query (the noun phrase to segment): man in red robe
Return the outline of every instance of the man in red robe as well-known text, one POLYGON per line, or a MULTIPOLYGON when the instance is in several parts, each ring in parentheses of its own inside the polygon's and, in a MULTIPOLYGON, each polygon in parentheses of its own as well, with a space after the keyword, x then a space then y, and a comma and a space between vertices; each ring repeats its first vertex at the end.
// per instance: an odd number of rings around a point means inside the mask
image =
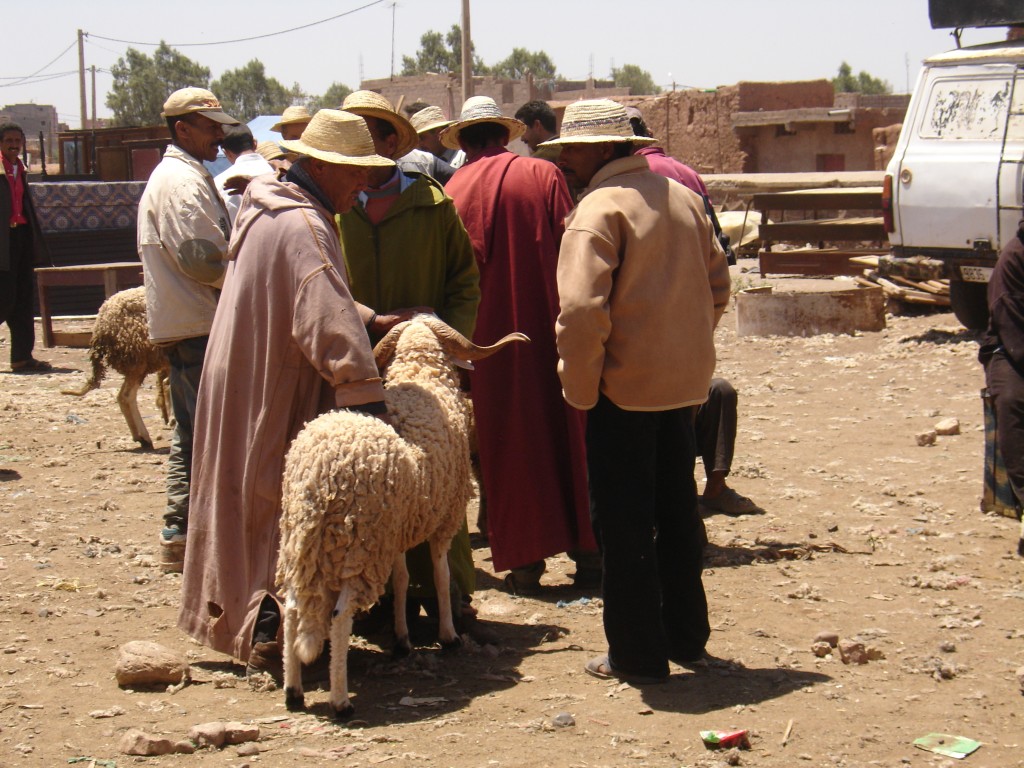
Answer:
POLYGON ((481 296, 473 341, 484 344, 514 330, 527 334, 533 343, 507 348, 470 376, 479 443, 481 471, 487 500, 488 532, 495 571, 511 570, 504 583, 516 594, 537 593, 546 557, 566 551, 576 562, 575 585, 589 589, 599 584, 600 566, 590 521, 584 441, 585 415, 567 406, 561 396, 554 335, 558 299, 555 275, 560 241, 572 201, 563 176, 552 163, 511 153, 504 147, 526 129, 520 121, 503 116, 493 99, 475 96, 465 103, 460 119, 441 133, 444 146, 465 151, 467 160, 446 185, 470 236, 479 268, 481 296))

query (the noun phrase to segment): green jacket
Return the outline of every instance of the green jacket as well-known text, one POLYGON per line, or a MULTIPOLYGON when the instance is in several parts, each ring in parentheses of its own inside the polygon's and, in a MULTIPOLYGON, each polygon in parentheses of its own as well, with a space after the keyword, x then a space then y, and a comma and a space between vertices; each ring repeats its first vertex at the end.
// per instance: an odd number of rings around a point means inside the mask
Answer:
POLYGON ((446 196, 440 184, 425 174, 407 173, 416 180, 404 191, 379 224, 371 224, 362 206, 358 205, 338 217, 345 260, 349 272, 351 292, 356 301, 380 313, 413 306, 431 306, 440 318, 468 338, 472 337, 480 298, 479 274, 471 242, 450 198, 446 196))

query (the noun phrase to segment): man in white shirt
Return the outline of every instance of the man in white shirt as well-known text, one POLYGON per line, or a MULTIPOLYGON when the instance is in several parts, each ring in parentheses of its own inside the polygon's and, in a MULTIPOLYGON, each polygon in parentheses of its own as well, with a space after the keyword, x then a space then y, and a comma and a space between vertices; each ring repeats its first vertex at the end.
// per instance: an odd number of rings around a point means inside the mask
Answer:
POLYGON ((213 178, 216 187, 229 212, 232 225, 235 221, 241 201, 242 195, 251 178, 265 174, 274 173, 274 169, 266 159, 256 152, 257 144, 249 128, 243 124, 225 129, 225 137, 221 145, 223 152, 232 165, 213 178))

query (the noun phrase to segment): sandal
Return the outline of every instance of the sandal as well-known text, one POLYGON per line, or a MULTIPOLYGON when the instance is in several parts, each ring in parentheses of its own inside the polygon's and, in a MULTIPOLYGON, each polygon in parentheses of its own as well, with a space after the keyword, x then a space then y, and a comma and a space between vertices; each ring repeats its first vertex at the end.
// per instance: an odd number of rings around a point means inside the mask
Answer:
POLYGON ((29 358, 28 360, 10 364, 13 373, 32 373, 51 372, 54 368, 49 362, 33 358, 29 358))
POLYGON ((506 591, 515 596, 536 596, 542 594, 543 588, 539 582, 531 583, 524 583, 517 579, 513 573, 510 573, 505 576, 503 581, 506 591))
POLYGON ((700 506, 709 511, 734 516, 761 514, 766 513, 754 501, 731 488, 727 487, 716 496, 709 498, 703 495, 698 498, 700 506))
POLYGON ((668 675, 658 676, 637 675, 626 673, 613 669, 606 654, 592 659, 585 665, 584 671, 594 677, 603 680, 617 679, 630 684, 641 685, 662 684, 668 682, 668 675))

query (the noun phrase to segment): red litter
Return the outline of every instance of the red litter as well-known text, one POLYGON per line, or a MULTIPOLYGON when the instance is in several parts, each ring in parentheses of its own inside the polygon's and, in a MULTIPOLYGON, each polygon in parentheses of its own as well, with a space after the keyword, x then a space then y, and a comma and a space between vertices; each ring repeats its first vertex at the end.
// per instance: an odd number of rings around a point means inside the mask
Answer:
POLYGON ((701 731, 700 735, 705 745, 709 749, 722 749, 736 747, 744 749, 749 749, 750 745, 748 737, 749 730, 745 729, 736 731, 715 731, 711 730, 701 731))

